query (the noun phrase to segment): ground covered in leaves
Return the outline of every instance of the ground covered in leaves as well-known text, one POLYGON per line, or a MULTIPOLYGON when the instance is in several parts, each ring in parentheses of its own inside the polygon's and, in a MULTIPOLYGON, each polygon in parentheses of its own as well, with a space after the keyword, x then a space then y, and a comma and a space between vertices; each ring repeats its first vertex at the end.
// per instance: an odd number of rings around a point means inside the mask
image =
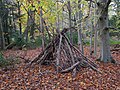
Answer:
MULTIPOLYGON (((22 62, 6 69, 5 68, 0 69, 0 90, 120 90, 120 65, 113 64, 109 63, 102 63, 95 61, 96 59, 94 56, 90 57, 88 54, 88 48, 85 48, 85 53, 87 57, 88 57, 99 65, 99 70, 103 73, 101 74, 92 70, 88 68, 81 68, 81 70, 80 70, 75 78, 73 78, 71 73, 64 73, 62 74, 58 73, 58 75, 55 71, 53 66, 44 66, 40 67, 37 65, 27 68, 26 67, 29 61, 41 52, 41 49, 39 48, 32 50, 10 50, 4 51, 4 55, 5 57, 9 57, 10 55, 20 57, 20 61, 22 62), (22 59, 23 58, 25 59, 22 59)), ((119 63, 120 61, 120 51, 112 51, 112 55, 119 63)))

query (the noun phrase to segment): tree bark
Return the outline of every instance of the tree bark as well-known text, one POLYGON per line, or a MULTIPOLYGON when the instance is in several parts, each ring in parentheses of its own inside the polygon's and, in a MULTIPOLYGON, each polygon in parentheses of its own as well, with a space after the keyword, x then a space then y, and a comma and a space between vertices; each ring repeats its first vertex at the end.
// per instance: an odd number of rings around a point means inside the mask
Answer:
POLYGON ((97 38, 98 36, 97 31, 98 33, 97 27, 97 23, 96 25, 97 20, 96 15, 97 15, 97 11, 96 7, 97 8, 95 3, 94 8, 94 55, 96 56, 97 55, 97 51, 98 39, 97 38))
POLYGON ((79 0, 78 3, 79 3, 78 7, 79 11, 77 17, 79 22, 77 22, 78 30, 78 44, 80 51, 81 49, 82 54, 84 54, 83 44, 82 39, 82 31, 81 22, 82 16, 81 7, 81 3, 80 5, 81 0, 79 0))
POLYGON ((68 8, 69 18, 69 22, 70 34, 69 33, 70 37, 70 41, 73 45, 73 40, 72 29, 71 30, 72 25, 71 18, 72 18, 71 11, 72 13, 71 9, 71 5, 69 0, 68 2, 68 8))
POLYGON ((91 25, 90 23, 90 30, 91 28, 90 35, 90 55, 94 54, 93 53, 92 47, 93 47, 92 43, 94 42, 92 42, 93 38, 93 29, 94 31, 93 27, 93 23, 94 22, 90 21, 91 25))
MULTIPOLYGON (((22 38, 22 26, 20 17, 19 18, 19 26, 20 34, 20 38, 22 38)), ((17 3, 18 3, 18 13, 19 17, 21 14, 21 10, 20 8, 21 6, 19 0, 17 3)))
POLYGON ((98 23, 98 27, 100 31, 100 39, 101 43, 100 47, 101 45, 100 57, 100 61, 105 62, 112 62, 112 60, 113 60, 110 52, 109 37, 109 30, 107 29, 108 25, 108 8, 111 1, 112 0, 99 0, 97 3, 98 8, 98 12, 100 16, 99 19, 98 23))
POLYGON ((94 54, 93 53, 93 49, 92 51, 93 45, 93 40, 92 42, 93 38, 93 34, 94 28, 92 18, 93 18, 92 9, 91 7, 90 9, 91 6, 89 8, 89 10, 90 8, 89 14, 91 17, 89 19, 90 23, 89 21, 90 34, 90 55, 94 54))
MULTIPOLYGON (((32 10, 30 9, 26 12, 28 13, 27 24, 26 28, 24 32, 24 37, 25 35, 26 42, 28 42, 28 32, 30 29, 30 39, 34 39, 34 33, 35 27, 34 29, 35 23, 35 10, 32 10)), ((35 7, 33 6, 32 6, 33 8, 35 7)))
POLYGON ((42 35, 42 50, 44 50, 45 46, 45 40, 44 29, 44 25, 43 27, 44 22, 43 18, 42 15, 43 17, 42 7, 40 7, 40 27, 42 35))
POLYGON ((2 22, 2 20, 0 16, 0 49, 5 49, 5 41, 3 29, 2 22))
MULTIPOLYGON (((60 19, 59 12, 57 11, 57 19, 56 26, 57 26, 56 31, 58 33, 60 33, 60 24, 59 26, 60 22, 60 19)), ((56 10, 60 9, 59 8, 59 2, 58 4, 59 0, 57 0, 57 4, 56 2, 57 6, 56 8, 58 9, 56 10)))

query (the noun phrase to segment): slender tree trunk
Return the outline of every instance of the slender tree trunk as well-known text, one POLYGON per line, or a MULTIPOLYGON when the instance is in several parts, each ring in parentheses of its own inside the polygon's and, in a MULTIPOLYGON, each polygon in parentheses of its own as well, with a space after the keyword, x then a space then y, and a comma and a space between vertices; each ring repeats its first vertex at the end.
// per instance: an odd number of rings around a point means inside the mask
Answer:
POLYGON ((12 10, 12 14, 13 18, 12 16, 13 27, 13 31, 16 32, 16 24, 15 17, 13 9, 12 10))
POLYGON ((62 8, 62 30, 64 27, 64 8, 62 8))
POLYGON ((9 45, 10 43, 9 33, 9 29, 8 25, 9 27, 8 23, 8 19, 9 21, 8 16, 8 8, 5 8, 5 10, 6 10, 4 14, 5 14, 3 17, 2 21, 3 23, 3 29, 5 40, 6 44, 5 42, 5 45, 9 45))
MULTIPOLYGON (((22 28, 21 19, 19 17, 19 24, 20 36, 20 40, 22 37, 22 28)), ((21 13, 20 6, 20 2, 18 0, 18 14, 20 17, 21 13)))
POLYGON ((0 45, 1 49, 5 49, 5 41, 3 29, 2 20, 0 16, 0 45))
POLYGON ((24 36, 27 43, 28 41, 28 30, 30 29, 30 25, 29 16, 28 14, 27 21, 27 25, 24 32, 24 36))
MULTIPOLYGON (((57 25, 56 32, 59 33, 60 33, 60 24, 59 26, 60 22, 60 19, 59 12, 57 12, 57 20, 56 25, 57 23, 56 27, 57 25)), ((57 0, 57 11, 59 8, 59 2, 58 4, 59 0, 57 0)))
POLYGON ((91 31, 90 36, 90 55, 94 54, 93 53, 93 49, 92 51, 93 45, 92 46, 93 41, 92 43, 93 38, 93 34, 94 28, 93 30, 93 25, 92 20, 90 26, 91 31))
POLYGON ((100 61, 107 62, 112 62, 113 60, 110 52, 109 37, 108 21, 108 8, 111 1, 112 0, 99 0, 97 4, 98 6, 99 15, 100 15, 98 23, 98 27, 100 31, 100 35, 101 45, 100 44, 101 48, 99 49, 101 49, 100 56, 100 61))
MULTIPOLYGON (((34 36, 35 24, 35 11, 34 10, 30 12, 30 18, 31 22, 30 31, 30 39, 33 40, 34 40, 34 36)), ((34 8, 34 7, 33 6, 33 8, 34 8)))
POLYGON ((82 39, 82 31, 81 33, 82 29, 81 24, 82 15, 81 8, 81 3, 80 5, 81 0, 78 0, 79 6, 78 5, 79 11, 77 16, 78 18, 78 23, 77 21, 78 27, 78 45, 83 54, 84 54, 83 44, 82 39))
POLYGON ((73 25, 74 28, 76 25, 76 15, 74 15, 73 20, 74 20, 73 25))
POLYGON ((42 34, 42 47, 44 51, 45 45, 45 38, 44 31, 43 20, 42 15, 43 17, 42 8, 41 6, 40 9, 40 22, 41 22, 40 26, 42 34))
POLYGON ((48 34, 49 40, 51 40, 51 33, 50 35, 48 27, 44 19, 43 20, 43 16, 42 18, 44 23, 44 26, 48 34))
POLYGON ((97 21, 96 14, 97 16, 97 12, 96 8, 97 8, 95 3, 94 7, 95 5, 94 10, 94 55, 96 56, 97 55, 97 51, 98 39, 97 40, 98 36, 98 34, 97 31, 98 33, 97 27, 98 25, 96 23, 97 21))
POLYGON ((94 27, 95 32, 94 37, 94 54, 96 57, 97 53, 97 35, 98 37, 97 33, 97 29, 95 28, 94 27))
POLYGON ((25 30, 24 33, 25 39, 27 43, 28 41, 28 32, 30 29, 30 39, 34 39, 34 33, 35 27, 34 29, 35 23, 35 11, 33 11, 29 9, 28 12, 27 25, 25 30))
POLYGON ((71 28, 72 26, 71 17, 72 19, 71 11, 72 13, 71 9, 71 5, 69 0, 68 2, 68 6, 69 18, 69 22, 70 34, 69 33, 70 37, 70 41, 73 45, 73 34, 71 33, 73 33, 71 28))
MULTIPOLYGON (((90 55, 92 55, 93 54, 93 50, 92 49, 93 48, 93 45, 92 45, 93 44, 93 41, 92 40, 93 40, 93 31, 94 31, 93 21, 92 21, 92 18, 93 18, 92 11, 90 7, 90 15, 91 17, 89 19, 90 20, 89 27, 90 27, 90 55)), ((91 6, 90 6, 91 7, 91 6)))

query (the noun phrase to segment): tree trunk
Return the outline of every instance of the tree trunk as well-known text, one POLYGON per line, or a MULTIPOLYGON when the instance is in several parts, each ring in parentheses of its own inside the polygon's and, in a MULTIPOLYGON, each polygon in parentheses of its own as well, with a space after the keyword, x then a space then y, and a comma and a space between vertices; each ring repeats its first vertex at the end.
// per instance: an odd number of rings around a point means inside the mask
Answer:
POLYGON ((97 40, 98 36, 98 32, 97 27, 99 25, 96 24, 97 20, 96 16, 98 13, 96 12, 98 12, 96 8, 97 8, 95 3, 94 8, 94 55, 96 56, 97 55, 97 51, 98 39, 97 40))
POLYGON ((93 26, 93 22, 91 20, 90 24, 91 22, 90 27, 91 31, 90 32, 90 55, 94 54, 93 53, 92 47, 94 47, 92 45, 93 41, 92 43, 93 37, 93 30, 94 32, 93 26))
POLYGON ((42 16, 43 16, 42 7, 40 7, 40 27, 42 34, 42 48, 44 51, 45 45, 45 41, 44 28, 43 24, 44 22, 42 16))
MULTIPOLYGON (((60 18, 58 10, 57 12, 57 20, 56 25, 57 27, 56 32, 59 33, 60 33, 60 24, 59 26, 60 22, 60 18)), ((59 0, 57 0, 57 11, 59 8, 59 2, 58 4, 59 0)))
POLYGON ((64 27, 64 6, 62 9, 62 30, 64 27))
MULTIPOLYGON (((77 16, 78 20, 77 24, 78 28, 78 45, 82 53, 83 55, 84 53, 83 47, 82 36, 82 31, 81 33, 82 29, 81 24, 82 15, 81 8, 81 4, 78 5, 78 7, 79 11, 77 16)), ((78 3, 80 3, 81 0, 79 0, 78 3)))
MULTIPOLYGON (((90 55, 92 55, 93 54, 93 50, 92 49, 93 48, 93 41, 92 41, 93 40, 93 31, 94 31, 94 28, 93 28, 94 26, 93 26, 93 21, 92 22, 93 14, 92 14, 92 8, 90 8, 90 10, 89 12, 91 17, 89 18, 89 28, 90 28, 90 55)), ((91 7, 91 6, 90 6, 91 7)))
MULTIPOLYGON (((19 18, 19 24, 20 36, 20 40, 22 37, 22 26, 20 17, 19 18)), ((20 16, 21 15, 21 10, 20 9, 21 5, 20 7, 20 2, 18 0, 18 15, 20 16)))
POLYGON ((98 23, 98 27, 100 31, 100 36, 101 44, 100 47, 101 45, 100 57, 100 61, 107 62, 112 62, 112 60, 113 60, 110 52, 109 37, 108 22, 108 8, 111 1, 112 0, 99 0, 99 2, 97 2, 98 8, 98 12, 100 16, 99 19, 98 23))
POLYGON ((29 16, 28 14, 27 21, 27 25, 24 32, 24 36, 27 43, 28 41, 28 30, 30 29, 30 25, 29 16))
POLYGON ((5 49, 5 41, 3 29, 2 22, 2 20, 0 16, 0 49, 5 49))
MULTIPOLYGON (((35 10, 31 10, 30 14, 31 24, 30 28, 31 26, 30 31, 30 39, 33 40, 34 40, 34 36, 35 24, 35 10)), ((33 6, 31 7, 35 9, 35 7, 33 6)))
MULTIPOLYGON (((34 33, 35 27, 34 29, 35 21, 35 11, 34 10, 30 10, 30 9, 26 12, 28 12, 27 24, 26 28, 24 32, 24 37, 25 35, 26 42, 28 42, 28 32, 30 29, 30 39, 34 39, 34 33)), ((32 7, 34 8, 33 5, 32 7)))
POLYGON ((69 18, 69 22, 70 34, 70 43, 74 44, 73 43, 73 39, 72 30, 71 28, 72 26, 71 17, 72 19, 71 11, 72 13, 71 9, 71 5, 69 0, 68 3, 68 8, 69 18))

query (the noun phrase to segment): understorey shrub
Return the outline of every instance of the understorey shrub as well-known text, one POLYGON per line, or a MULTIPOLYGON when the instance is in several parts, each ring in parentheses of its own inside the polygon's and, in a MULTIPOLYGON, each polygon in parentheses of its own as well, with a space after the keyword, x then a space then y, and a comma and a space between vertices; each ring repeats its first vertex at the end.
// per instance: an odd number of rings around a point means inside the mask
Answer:
POLYGON ((10 69, 11 67, 14 68, 16 64, 20 63, 19 59, 15 57, 12 55, 8 56, 10 57, 5 58, 1 52, 0 55, 0 68, 6 68, 10 69))

